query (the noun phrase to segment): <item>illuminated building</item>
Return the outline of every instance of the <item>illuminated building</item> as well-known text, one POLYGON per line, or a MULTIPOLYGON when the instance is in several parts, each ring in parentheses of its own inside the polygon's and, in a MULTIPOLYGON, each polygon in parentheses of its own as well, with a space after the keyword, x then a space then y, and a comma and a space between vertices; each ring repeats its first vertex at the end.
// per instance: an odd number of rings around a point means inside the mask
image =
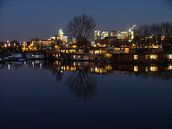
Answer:
POLYGON ((62 29, 61 28, 58 32, 58 36, 62 39, 64 37, 64 33, 62 29))
POLYGON ((138 55, 134 55, 134 60, 138 60, 139 59, 138 55))
POLYGON ((131 42, 134 38, 135 37, 134 34, 134 29, 136 26, 137 25, 133 25, 129 30, 129 34, 128 32, 129 36, 129 42, 131 42))
POLYGON ((68 41, 68 37, 64 35, 64 33, 62 29, 60 29, 56 35, 51 37, 50 36, 50 40, 60 40, 65 43, 69 42, 68 41))
POLYGON ((117 32, 115 31, 111 31, 110 33, 110 37, 116 37, 117 36, 117 32))
POLYGON ((167 54, 167 59, 172 60, 172 54, 167 54))
POLYGON ((121 40, 125 40, 129 38, 129 33, 126 31, 121 31, 123 32, 118 32, 117 37, 117 38, 121 40))
POLYGON ((97 40, 101 38, 101 31, 100 30, 96 30, 94 33, 94 39, 97 40))
POLYGON ((138 66, 134 66, 134 72, 138 72, 139 71, 139 67, 138 66))
POLYGON ((101 39, 103 39, 107 37, 109 37, 109 32, 107 31, 102 31, 101 35, 101 39))

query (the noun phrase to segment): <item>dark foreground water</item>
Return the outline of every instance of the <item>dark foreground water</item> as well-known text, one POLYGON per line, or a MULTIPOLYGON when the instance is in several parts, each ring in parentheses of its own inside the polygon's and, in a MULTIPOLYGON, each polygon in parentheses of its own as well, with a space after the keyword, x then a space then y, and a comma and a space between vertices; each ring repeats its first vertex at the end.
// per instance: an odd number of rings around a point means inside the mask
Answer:
POLYGON ((172 129, 172 65, 159 66, 155 65, 146 65, 114 64, 97 64, 85 62, 62 63, 60 62, 47 63, 40 61, 31 61, 29 62, 13 62, 4 64, 0 64, 0 129, 109 129, 132 128, 154 129, 152 128, 161 129, 172 129))

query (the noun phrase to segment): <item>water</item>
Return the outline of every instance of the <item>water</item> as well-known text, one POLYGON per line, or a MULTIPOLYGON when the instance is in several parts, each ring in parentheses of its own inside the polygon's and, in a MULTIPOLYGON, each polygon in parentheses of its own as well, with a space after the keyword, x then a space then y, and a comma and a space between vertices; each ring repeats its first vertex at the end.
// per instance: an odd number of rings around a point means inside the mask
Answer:
POLYGON ((137 128, 172 128, 172 74, 171 65, 142 65, 120 64, 114 64, 79 62, 66 63, 58 62, 47 63, 40 61, 31 61, 27 62, 12 62, 4 64, 0 64, 0 129, 39 129, 37 128, 45 129, 92 129, 137 128))

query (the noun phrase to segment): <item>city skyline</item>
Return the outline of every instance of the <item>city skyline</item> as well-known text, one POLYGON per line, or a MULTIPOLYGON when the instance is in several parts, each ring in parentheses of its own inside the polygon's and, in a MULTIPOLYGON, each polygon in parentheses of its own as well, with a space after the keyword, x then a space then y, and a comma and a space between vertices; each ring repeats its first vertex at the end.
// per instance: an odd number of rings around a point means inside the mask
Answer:
POLYGON ((33 37, 48 38, 56 33, 58 29, 65 29, 66 25, 71 20, 73 16, 82 14, 86 14, 90 15, 95 18, 98 28, 104 29, 108 29, 110 28, 114 30, 125 30, 130 27, 134 24, 138 25, 165 22, 172 22, 172 17, 170 14, 172 11, 172 4, 170 0, 157 0, 155 4, 155 0, 132 0, 128 1, 128 0, 109 1, 109 2, 94 0, 82 1, 76 0, 72 2, 70 1, 57 1, 53 0, 49 1, 44 0, 30 1, 24 0, 26 1, 16 0, 0 0, 0 17, 2 18, 0 24, 0 41, 11 40, 15 39, 20 41, 27 40, 33 37))

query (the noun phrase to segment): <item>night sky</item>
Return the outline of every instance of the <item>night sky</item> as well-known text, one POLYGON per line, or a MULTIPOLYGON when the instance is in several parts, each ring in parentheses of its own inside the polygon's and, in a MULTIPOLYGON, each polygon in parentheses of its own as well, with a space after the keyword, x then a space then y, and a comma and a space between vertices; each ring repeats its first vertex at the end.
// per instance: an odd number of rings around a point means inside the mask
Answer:
POLYGON ((57 33, 57 29, 64 28, 66 25, 75 15, 86 14, 93 16, 95 18, 98 28, 102 29, 106 29, 123 30, 128 28, 135 23, 136 25, 157 23, 165 21, 166 22, 172 22, 172 0, 0 0, 0 41, 4 41, 8 39, 11 40, 15 39, 20 41, 24 40, 28 40, 33 37, 47 38, 56 33, 57 33))

